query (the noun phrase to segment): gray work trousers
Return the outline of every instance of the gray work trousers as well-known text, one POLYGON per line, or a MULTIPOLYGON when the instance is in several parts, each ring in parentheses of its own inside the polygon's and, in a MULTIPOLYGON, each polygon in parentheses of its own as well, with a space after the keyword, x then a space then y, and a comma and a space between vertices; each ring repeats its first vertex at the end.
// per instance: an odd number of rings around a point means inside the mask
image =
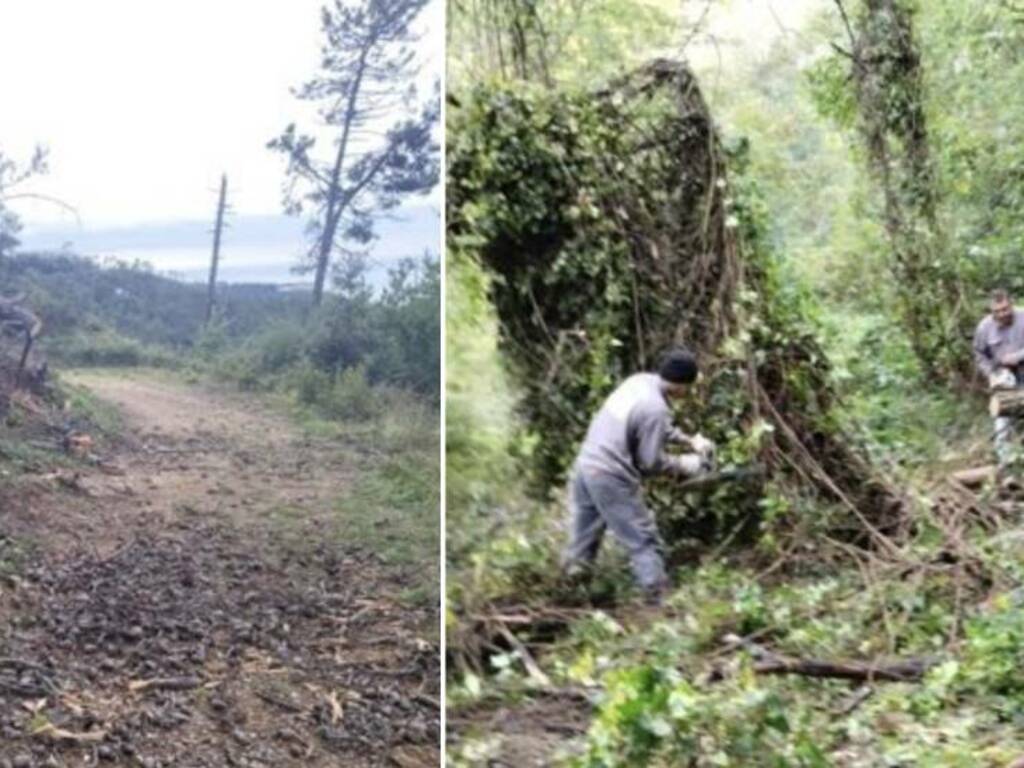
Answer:
POLYGON ((627 549, 635 579, 646 592, 659 591, 668 585, 661 549, 661 542, 654 517, 644 504, 639 487, 612 476, 575 469, 570 484, 570 541, 562 556, 563 569, 570 570, 581 566, 588 567, 595 561, 606 528, 610 529, 615 537, 627 549))

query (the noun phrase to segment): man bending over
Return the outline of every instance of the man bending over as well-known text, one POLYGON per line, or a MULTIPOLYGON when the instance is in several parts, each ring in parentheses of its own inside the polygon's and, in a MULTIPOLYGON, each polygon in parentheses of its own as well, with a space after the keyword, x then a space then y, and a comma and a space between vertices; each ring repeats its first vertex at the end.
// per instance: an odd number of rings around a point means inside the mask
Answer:
POLYGON ((669 400, 680 397, 699 375, 696 358, 686 349, 674 349, 663 356, 657 373, 637 373, 626 379, 606 400, 592 421, 573 468, 570 490, 571 523, 570 541, 563 555, 563 567, 569 577, 588 572, 596 557, 606 528, 610 530, 629 553, 634 576, 650 603, 659 604, 668 583, 661 551, 661 542, 653 515, 645 506, 640 490, 643 477, 661 473, 692 477, 711 470, 714 445, 701 436, 689 437, 673 426, 669 400), (689 443, 694 453, 674 456, 665 451, 666 442, 689 443))

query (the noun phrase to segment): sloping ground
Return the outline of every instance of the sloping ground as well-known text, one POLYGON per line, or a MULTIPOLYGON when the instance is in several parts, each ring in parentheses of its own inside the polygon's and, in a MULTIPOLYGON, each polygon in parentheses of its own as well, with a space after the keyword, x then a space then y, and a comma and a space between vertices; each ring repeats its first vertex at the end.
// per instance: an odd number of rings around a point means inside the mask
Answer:
POLYGON ((92 447, 90 460, 62 466, 41 464, 0 494, 4 538, 0 550, 5 580, 0 590, 0 766, 74 766, 96 763, 130 766, 240 766, 437 765, 439 737, 439 664, 436 609, 423 601, 411 605, 405 596, 433 573, 385 562, 338 507, 360 475, 387 458, 388 445, 306 436, 287 419, 255 401, 143 376, 80 374, 72 380, 117 407, 124 421, 124 438, 92 447))

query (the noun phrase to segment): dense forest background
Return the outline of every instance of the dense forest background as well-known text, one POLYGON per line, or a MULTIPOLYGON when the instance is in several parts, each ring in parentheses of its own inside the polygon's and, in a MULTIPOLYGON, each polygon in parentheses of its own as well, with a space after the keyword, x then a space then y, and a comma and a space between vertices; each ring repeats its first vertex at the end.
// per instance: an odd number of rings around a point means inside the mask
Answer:
MULTIPOLYGON (((1021 713, 1018 516, 1018 503, 989 489, 967 490, 950 473, 993 461, 985 392, 970 363, 970 337, 993 288, 1023 289, 1020 88, 1024 10, 1014 4, 867 0, 786 4, 722 2, 449 2, 447 335, 448 561, 452 765, 482 764, 498 756, 565 758, 579 765, 1010 766, 1024 751, 1012 724, 1021 713), (645 352, 615 312, 663 300, 654 281, 635 300, 618 264, 646 237, 661 245, 667 224, 642 214, 666 203, 649 189, 666 165, 645 165, 621 138, 640 124, 654 135, 679 105, 631 108, 630 74, 659 57, 687 61, 713 121, 723 164, 718 254, 735 253, 743 273, 724 293, 723 331, 697 334, 714 376, 680 417, 716 437, 727 468, 765 463, 768 481, 755 487, 727 485, 696 493, 660 487, 651 492, 676 570, 678 592, 663 616, 638 620, 629 610, 629 577, 621 554, 606 553, 603 581, 581 598, 558 581, 557 552, 564 539, 562 480, 588 413, 645 352), (843 682, 767 673, 768 661, 779 658, 874 664, 912 660, 923 665, 911 682, 843 682), (586 329, 578 358, 531 336, 538 316, 586 329), (559 748, 539 736, 569 690, 580 718, 561 727, 581 735, 559 748), (539 351, 574 363, 547 379, 539 351), (586 307, 576 314, 566 278, 574 268, 586 307), (545 304, 544 286, 558 286, 557 303, 545 304), (750 380, 767 396, 751 400, 750 380)), ((689 275, 692 252, 677 248, 668 254, 689 275)), ((685 197, 665 188, 680 217, 690 216, 685 197)))

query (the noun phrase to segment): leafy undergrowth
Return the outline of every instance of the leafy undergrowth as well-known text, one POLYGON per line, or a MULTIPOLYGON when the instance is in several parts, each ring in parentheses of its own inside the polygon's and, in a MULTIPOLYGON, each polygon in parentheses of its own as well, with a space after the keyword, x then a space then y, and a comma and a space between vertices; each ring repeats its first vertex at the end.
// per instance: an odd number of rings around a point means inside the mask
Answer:
MULTIPOLYGON (((448 533, 456 560, 449 564, 449 765, 468 766, 513 758, 588 768, 647 765, 877 768, 881 766, 1008 767, 1024 755, 1024 502, 986 487, 972 492, 946 479, 950 470, 989 462, 988 419, 971 401, 921 387, 913 369, 901 372, 891 338, 877 338, 878 357, 837 354, 844 391, 844 417, 858 426, 872 452, 909 496, 906 518, 889 549, 861 550, 823 536, 811 536, 781 551, 771 546, 769 514, 758 547, 711 550, 675 571, 676 590, 663 610, 645 610, 635 602, 624 557, 613 547, 604 548, 598 581, 585 596, 557 581, 557 552, 563 538, 561 505, 539 509, 506 488, 461 498, 455 524, 490 536, 448 533), (774 658, 874 665, 914 660, 924 672, 920 679, 906 682, 834 679, 766 673, 765 660, 774 658), (552 710, 578 724, 557 738, 537 738, 551 728, 552 710)), ((773 515, 827 514, 828 510, 781 506, 773 515)), ((857 346, 872 342, 871 327, 851 334, 857 346)), ((502 448, 493 445, 486 458, 497 462, 502 448)))
MULTIPOLYGON (((679 574, 680 586, 662 612, 638 614, 627 605, 594 611, 568 625, 564 635, 551 645, 529 645, 489 657, 487 675, 465 674, 450 697, 455 713, 472 710, 487 701, 543 698, 572 688, 592 701, 594 709, 588 732, 563 752, 567 761, 581 768, 638 765, 744 766, 1006 766, 1024 754, 1020 727, 1024 713, 1024 617, 1021 595, 1011 588, 1024 547, 1020 532, 1010 527, 995 536, 979 527, 962 532, 975 560, 969 569, 949 560, 948 540, 928 545, 923 537, 905 550, 902 562, 862 561, 860 569, 837 567, 799 578, 758 579, 758 573, 717 563, 679 574), (921 682, 844 681, 758 673, 765 649, 787 658, 878 663, 907 658, 919 659, 928 670, 921 682), (527 667, 527 655, 538 659, 548 680, 541 681, 527 667)), ((493 735, 469 728, 455 736, 451 765, 477 765, 508 748, 493 735)))

